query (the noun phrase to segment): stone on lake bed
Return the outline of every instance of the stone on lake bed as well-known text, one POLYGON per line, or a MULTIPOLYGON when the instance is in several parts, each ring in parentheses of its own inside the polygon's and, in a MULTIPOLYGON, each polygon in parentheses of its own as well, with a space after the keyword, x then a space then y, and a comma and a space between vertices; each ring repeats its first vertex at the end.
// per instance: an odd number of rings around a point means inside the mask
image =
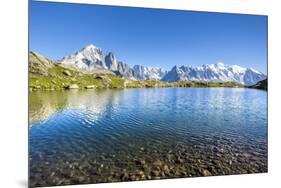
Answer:
POLYGON ((179 157, 174 161, 177 163, 183 163, 185 161, 179 157))
POLYGON ((148 165, 147 164, 143 164, 141 168, 142 170, 147 171, 148 169, 148 165))
POLYGON ((142 171, 138 171, 137 174, 142 177, 143 175, 144 177, 144 172, 142 171))
POLYGON ((50 176, 51 177, 53 177, 55 174, 55 172, 52 172, 50 176))
POLYGON ((171 154, 167 154, 167 158, 170 162, 173 158, 173 155, 171 154))
POLYGON ((185 171, 181 171, 181 175, 183 176, 187 176, 187 172, 185 171))
POLYGON ((120 179, 124 180, 129 178, 129 174, 127 172, 123 172, 120 176, 120 179))
POLYGON ((136 160, 136 164, 139 165, 145 165, 146 164, 145 160, 136 160))
POLYGON ((135 175, 131 175, 130 177, 129 175, 129 180, 134 181, 132 180, 136 180, 136 176, 135 175))
POLYGON ((154 177, 158 177, 160 174, 160 172, 156 170, 152 170, 154 171, 151 171, 151 175, 154 177))
POLYGON ((162 179, 158 176, 153 177, 154 180, 157 180, 162 179))
POLYGON ((203 171, 203 176, 211 176, 212 174, 206 169, 204 170, 203 171))
POLYGON ((170 168, 166 165, 164 165, 163 169, 164 171, 168 171, 169 169, 170 168))
POLYGON ((153 162, 153 165, 156 166, 161 166, 162 164, 163 163, 159 160, 155 160, 157 161, 153 162))

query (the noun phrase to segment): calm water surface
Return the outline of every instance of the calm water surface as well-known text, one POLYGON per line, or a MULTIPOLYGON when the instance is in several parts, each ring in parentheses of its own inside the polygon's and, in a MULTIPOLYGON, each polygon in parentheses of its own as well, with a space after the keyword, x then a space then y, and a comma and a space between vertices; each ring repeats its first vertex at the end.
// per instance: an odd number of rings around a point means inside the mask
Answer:
POLYGON ((71 91, 31 92, 29 109, 30 123, 29 134, 30 186, 63 185, 81 183, 92 183, 151 179, 217 175, 267 172, 267 92, 253 89, 227 88, 159 88, 155 89, 142 89, 71 91))

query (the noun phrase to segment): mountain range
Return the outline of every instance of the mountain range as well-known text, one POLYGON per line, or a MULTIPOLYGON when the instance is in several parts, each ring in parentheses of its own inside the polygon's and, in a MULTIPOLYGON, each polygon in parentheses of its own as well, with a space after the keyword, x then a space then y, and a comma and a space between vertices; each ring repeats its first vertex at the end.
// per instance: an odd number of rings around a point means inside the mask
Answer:
POLYGON ((252 68, 246 68, 236 65, 227 65, 222 63, 210 64, 203 65, 198 67, 186 66, 174 66, 171 70, 167 71, 162 68, 150 67, 140 65, 136 65, 132 67, 127 64, 122 62, 117 59, 113 52, 106 54, 101 49, 91 44, 82 49, 70 55, 64 57, 56 63, 66 66, 93 73, 98 72, 110 72, 115 74, 126 78, 132 80, 160 80, 164 82, 190 81, 207 82, 236 82, 245 85, 252 85, 258 82, 267 78, 265 74, 252 68))

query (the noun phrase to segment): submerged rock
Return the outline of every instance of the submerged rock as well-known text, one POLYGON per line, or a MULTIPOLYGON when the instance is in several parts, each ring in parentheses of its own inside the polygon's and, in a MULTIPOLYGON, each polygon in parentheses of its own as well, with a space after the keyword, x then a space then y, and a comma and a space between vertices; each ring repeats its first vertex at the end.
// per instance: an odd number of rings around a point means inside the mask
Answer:
POLYGON ((132 181, 136 180, 136 176, 134 175, 130 175, 129 178, 130 181, 132 181))
POLYGON ((155 160, 157 161, 153 162, 153 165, 157 167, 157 166, 161 166, 162 164, 163 163, 159 160, 155 160))
POLYGON ((143 171, 137 171, 137 174, 140 178, 144 179, 145 177, 145 175, 143 171))
POLYGON ((147 164, 143 164, 141 167, 142 170, 147 171, 149 169, 147 164))
POLYGON ((145 165, 146 164, 145 160, 140 160, 142 159, 138 160, 135 161, 137 165, 145 165))
POLYGON ((122 174, 121 172, 120 179, 123 180, 127 180, 129 178, 129 174, 127 172, 123 172, 122 174))
POLYGON ((164 165, 163 168, 164 171, 169 171, 169 167, 166 165, 164 165))
POLYGON ((212 174, 206 169, 204 170, 203 171, 203 176, 211 176, 212 174))
POLYGON ((151 175, 154 177, 159 177, 160 173, 158 170, 153 170, 152 172, 151 170, 151 175))
POLYGON ((174 161, 179 164, 184 162, 184 160, 179 157, 176 157, 178 158, 174 161))

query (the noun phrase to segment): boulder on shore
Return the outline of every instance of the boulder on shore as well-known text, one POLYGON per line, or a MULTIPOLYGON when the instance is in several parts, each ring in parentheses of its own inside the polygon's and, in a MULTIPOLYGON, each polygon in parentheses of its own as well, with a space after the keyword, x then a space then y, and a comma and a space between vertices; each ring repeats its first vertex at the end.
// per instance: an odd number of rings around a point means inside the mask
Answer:
POLYGON ((84 87, 86 88, 84 89, 95 89, 97 87, 94 85, 89 85, 84 87))
POLYGON ((65 89, 79 89, 79 86, 75 84, 67 86, 66 85, 65 89))
POLYGON ((67 76, 71 76, 71 74, 68 70, 64 70, 63 73, 63 74, 67 76))

